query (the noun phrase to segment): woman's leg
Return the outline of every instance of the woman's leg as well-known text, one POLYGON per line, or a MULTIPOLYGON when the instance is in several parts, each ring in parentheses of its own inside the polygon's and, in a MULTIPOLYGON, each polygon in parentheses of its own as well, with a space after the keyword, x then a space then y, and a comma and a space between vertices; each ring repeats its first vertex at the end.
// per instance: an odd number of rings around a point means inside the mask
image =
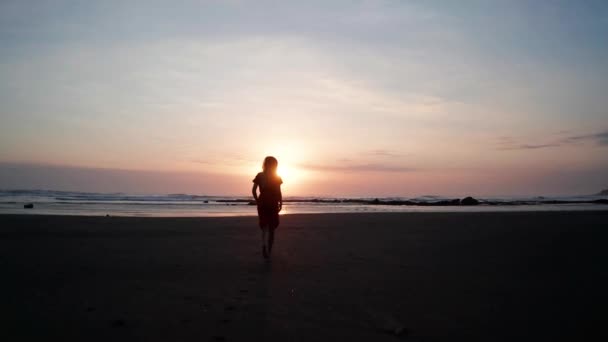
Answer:
POLYGON ((267 237, 268 229, 267 227, 262 227, 261 229, 262 245, 265 246, 266 246, 267 237))
POLYGON ((261 238, 262 236, 262 253, 264 258, 268 258, 268 250, 266 242, 268 230, 268 228, 269 227, 265 226, 261 229, 262 233, 261 238))
POLYGON ((274 234, 276 229, 279 225, 279 213, 275 212, 272 217, 272 218, 269 222, 269 234, 268 239, 269 237, 268 243, 269 249, 269 253, 271 252, 274 242, 274 234))
POLYGON ((270 227, 268 237, 268 250, 269 254, 271 253, 274 241, 274 234, 276 227, 270 227))

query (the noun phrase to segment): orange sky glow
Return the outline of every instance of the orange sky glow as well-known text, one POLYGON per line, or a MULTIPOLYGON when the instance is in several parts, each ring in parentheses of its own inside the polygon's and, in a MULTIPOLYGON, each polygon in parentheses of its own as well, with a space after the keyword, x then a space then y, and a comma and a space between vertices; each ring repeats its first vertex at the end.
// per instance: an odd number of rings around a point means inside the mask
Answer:
POLYGON ((542 195, 594 193, 608 186, 608 96, 608 62, 606 8, 512 2, 488 7, 447 3, 321 2, 257 4, 225 2, 194 3, 168 7, 155 3, 145 7, 123 2, 105 1, 75 8, 68 3, 29 5, 13 2, 0 3, 0 37, 5 43, 0 62, 0 189, 46 189, 78 191, 226 195, 246 195, 265 155, 277 156, 287 196, 542 195))

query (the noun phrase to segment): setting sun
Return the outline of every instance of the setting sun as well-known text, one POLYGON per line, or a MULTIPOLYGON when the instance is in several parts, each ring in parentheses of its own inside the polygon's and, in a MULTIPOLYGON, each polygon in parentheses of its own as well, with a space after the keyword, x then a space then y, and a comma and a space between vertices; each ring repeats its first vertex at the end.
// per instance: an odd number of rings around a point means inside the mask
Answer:
MULTIPOLYGON (((272 151, 268 151, 267 154, 276 157, 278 162, 277 174, 283 179, 283 187, 291 191, 299 187, 307 176, 307 172, 296 166, 296 152, 289 153, 283 149, 281 149, 283 153, 272 153, 272 151)), ((246 173, 249 175, 254 175, 261 171, 261 163, 251 163, 246 169, 246 173)), ((297 158, 301 157, 299 154, 297 158)))
POLYGON ((278 175, 282 177, 284 180, 288 180, 291 183, 295 183, 299 179, 301 175, 300 171, 296 169, 289 165, 283 165, 279 164, 279 166, 277 170, 278 175))
POLYGON ((293 175, 294 173, 289 166, 281 165, 280 165, 277 170, 277 174, 283 178, 289 179, 293 179, 294 176, 293 175))
MULTIPOLYGON (((260 146, 259 148, 264 156, 274 156, 278 161, 277 174, 283 179, 284 187, 290 191, 292 191, 301 185, 301 182, 306 178, 307 174, 306 170, 296 167, 308 158, 310 153, 310 148, 306 145, 300 142, 294 141, 289 141, 287 142, 283 142, 277 146, 275 142, 260 146)), ((254 166, 259 173, 260 169, 259 163, 254 166)), ((263 156, 260 160, 261 163, 263 156)))

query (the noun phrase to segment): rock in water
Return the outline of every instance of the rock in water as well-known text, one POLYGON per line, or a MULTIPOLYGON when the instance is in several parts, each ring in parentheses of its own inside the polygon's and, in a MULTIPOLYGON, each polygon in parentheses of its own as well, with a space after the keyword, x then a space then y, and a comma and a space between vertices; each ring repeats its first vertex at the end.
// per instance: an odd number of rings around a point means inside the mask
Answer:
POLYGON ((26 209, 30 209, 34 208, 34 205, 31 203, 27 203, 29 204, 25 204, 24 207, 26 209))
POLYGON ((469 196, 461 200, 461 205, 478 205, 479 203, 479 201, 478 200, 474 198, 469 196))

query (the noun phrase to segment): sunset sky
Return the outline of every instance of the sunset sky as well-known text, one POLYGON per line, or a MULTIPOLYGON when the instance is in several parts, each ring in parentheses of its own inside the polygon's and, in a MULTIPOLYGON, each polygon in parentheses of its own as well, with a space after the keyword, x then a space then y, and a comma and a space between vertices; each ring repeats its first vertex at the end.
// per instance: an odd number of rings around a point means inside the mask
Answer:
POLYGON ((608 1, 163 1, 1 1, 0 14, 0 189, 46 189, 108 192, 246 195, 265 155, 277 156, 286 195, 367 196, 414 196, 431 194, 453 196, 592 194, 608 186, 608 1))

